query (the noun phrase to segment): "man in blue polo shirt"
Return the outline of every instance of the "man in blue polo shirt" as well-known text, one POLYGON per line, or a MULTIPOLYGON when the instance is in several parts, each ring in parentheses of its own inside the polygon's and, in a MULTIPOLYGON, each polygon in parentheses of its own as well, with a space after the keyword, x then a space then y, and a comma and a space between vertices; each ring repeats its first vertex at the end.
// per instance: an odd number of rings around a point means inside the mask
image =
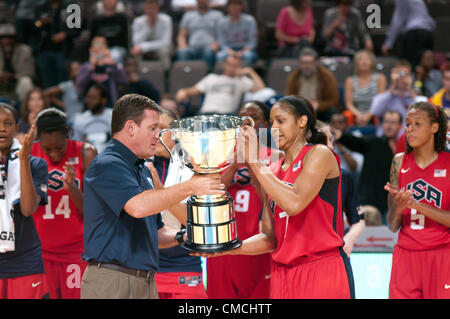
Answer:
POLYGON ((162 223, 160 212, 176 205, 188 196, 223 193, 224 186, 221 182, 219 174, 200 176, 194 175, 190 180, 165 189, 155 190, 150 172, 145 165, 145 159, 153 155, 158 144, 159 128, 159 106, 150 99, 136 94, 122 96, 114 106, 111 125, 113 140, 92 162, 86 174, 84 182, 84 235, 85 249, 84 258, 89 264, 83 276, 81 291, 81 298, 158 298, 154 277, 155 273, 158 269, 158 248, 170 248, 182 242, 179 237, 176 239, 177 230, 169 228, 162 223))

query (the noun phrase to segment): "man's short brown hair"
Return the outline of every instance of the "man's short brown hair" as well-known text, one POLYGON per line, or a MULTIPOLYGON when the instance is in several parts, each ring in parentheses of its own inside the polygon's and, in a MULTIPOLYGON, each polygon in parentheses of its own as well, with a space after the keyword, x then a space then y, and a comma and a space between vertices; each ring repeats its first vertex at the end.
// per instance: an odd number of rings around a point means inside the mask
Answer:
POLYGON ((128 94, 123 96, 115 103, 112 114, 111 127, 111 131, 112 135, 122 130, 127 120, 131 120, 140 125, 142 120, 143 114, 146 109, 155 111, 159 113, 161 110, 157 103, 145 96, 137 94, 128 94))

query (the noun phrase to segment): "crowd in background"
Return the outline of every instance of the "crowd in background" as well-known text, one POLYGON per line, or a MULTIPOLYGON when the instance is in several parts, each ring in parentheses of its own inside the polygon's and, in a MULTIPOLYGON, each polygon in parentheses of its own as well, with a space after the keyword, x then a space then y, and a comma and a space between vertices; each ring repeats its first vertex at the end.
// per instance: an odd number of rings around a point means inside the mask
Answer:
MULTIPOLYGON (((403 131, 407 107, 415 101, 428 100, 450 112, 450 64, 445 55, 434 50, 436 42, 449 40, 433 38, 436 23, 428 11, 426 2, 422 0, 396 0, 391 22, 383 43, 375 43, 367 27, 360 1, 346 0, 328 1, 329 7, 322 16, 314 16, 310 0, 290 0, 278 11, 272 41, 277 49, 268 52, 261 42, 261 24, 249 6, 259 1, 231 0, 183 0, 161 1, 104 0, 98 1, 32 0, 10 1, 0 1, 0 99, 13 105, 20 111, 18 140, 22 140, 39 111, 54 106, 64 111, 73 130, 73 139, 90 142, 100 152, 111 139, 110 125, 113 105, 125 93, 138 93, 146 96, 180 116, 207 113, 236 114, 244 101, 257 100, 270 106, 283 95, 300 95, 310 100, 319 119, 330 124, 334 138, 334 150, 341 157, 342 167, 350 171, 357 185, 368 224, 379 225, 385 223, 387 192, 382 188, 389 179, 389 169, 393 156, 405 149, 403 131), (160 62, 167 76, 176 61, 204 61, 207 75, 193 85, 187 85, 170 95, 167 86, 157 88, 150 75, 143 79, 140 63, 151 60, 160 62), (270 87, 267 69, 275 59, 296 59, 296 66, 288 73, 283 91, 270 87), (68 28, 66 6, 73 3, 79 4, 82 9, 82 28, 68 28), (388 73, 378 72, 376 60, 381 54, 395 59, 388 73), (342 63, 352 66, 352 72, 342 82, 330 67, 342 63), (401 37, 400 49, 394 52, 394 47, 401 37)), ((381 5, 384 1, 371 1, 381 5)))

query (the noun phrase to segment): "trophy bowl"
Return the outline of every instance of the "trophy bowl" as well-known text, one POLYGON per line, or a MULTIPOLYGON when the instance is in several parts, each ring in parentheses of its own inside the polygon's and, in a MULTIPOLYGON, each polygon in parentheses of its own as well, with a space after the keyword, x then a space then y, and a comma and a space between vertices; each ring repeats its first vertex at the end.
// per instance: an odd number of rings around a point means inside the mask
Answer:
MULTIPOLYGON (((197 174, 209 174, 221 172, 230 166, 234 158, 239 130, 248 119, 252 127, 255 121, 249 116, 239 117, 227 115, 201 115, 175 120, 169 125, 169 129, 162 130, 160 134, 160 141, 170 154, 173 154, 164 143, 161 136, 170 131, 175 142, 175 151, 185 165, 197 174)), ((187 239, 183 247, 191 251, 209 253, 234 249, 240 246, 242 242, 237 235, 236 223, 234 211, 234 200, 227 192, 225 195, 213 195, 191 196, 187 202, 187 219, 186 223, 187 239)))

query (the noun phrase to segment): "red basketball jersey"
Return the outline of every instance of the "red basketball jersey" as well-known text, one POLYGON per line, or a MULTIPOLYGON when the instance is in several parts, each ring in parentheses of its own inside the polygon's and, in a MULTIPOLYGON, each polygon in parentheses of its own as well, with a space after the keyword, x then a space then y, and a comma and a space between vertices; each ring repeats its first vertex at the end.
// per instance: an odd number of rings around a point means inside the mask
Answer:
POLYGON ((68 140, 66 153, 59 163, 54 163, 42 152, 39 141, 34 144, 31 153, 32 155, 43 158, 48 163, 48 204, 44 207, 41 205, 33 215, 35 225, 37 229, 42 245, 42 255, 44 259, 68 263, 80 261, 83 250, 83 216, 80 217, 78 210, 67 192, 63 187, 63 182, 65 174, 63 167, 66 162, 71 162, 76 170, 76 182, 79 188, 82 189, 83 167, 83 162, 81 153, 83 142, 68 140))
MULTIPOLYGON (((300 262, 306 257, 310 257, 322 252, 331 250, 343 246, 342 231, 343 226, 341 204, 341 182, 339 177, 331 179, 326 179, 319 193, 304 210, 295 216, 289 216, 275 203, 271 199, 270 201, 274 218, 275 230, 277 241, 277 249, 272 253, 272 257, 275 262, 287 265, 295 265, 300 262)), ((306 144, 302 149, 297 157, 285 172, 281 168, 284 159, 272 165, 271 169, 277 178, 292 186, 303 168, 302 161, 309 150, 316 145, 306 144)), ((335 154, 335 157, 339 164, 339 157, 335 154)))
POLYGON ((232 184, 227 189, 228 193, 234 200, 234 204, 237 232, 239 238, 243 240, 259 233, 259 223, 262 207, 262 203, 255 188, 251 182, 251 178, 248 171, 247 167, 241 167, 236 173, 232 184))
MULTIPOLYGON (((259 225, 263 205, 253 184, 247 167, 241 167, 235 174, 232 184, 227 189, 228 192, 234 200, 234 206, 238 237, 242 240, 244 240, 260 232, 259 225)), ((259 152, 259 159, 268 165, 270 164, 271 150, 266 147, 262 147, 259 152)))
MULTIPOLYGON (((414 199, 422 203, 436 207, 445 210, 450 210, 450 152, 444 151, 438 154, 438 158, 432 163, 423 169, 418 166, 415 160, 413 151, 404 155, 403 160, 399 174, 399 188, 403 190, 412 190, 414 199)), ((446 245, 450 245, 450 228, 436 222, 420 213, 414 209, 407 208, 402 211, 402 224, 398 238, 398 245, 404 249, 415 250, 426 250, 446 245)))

